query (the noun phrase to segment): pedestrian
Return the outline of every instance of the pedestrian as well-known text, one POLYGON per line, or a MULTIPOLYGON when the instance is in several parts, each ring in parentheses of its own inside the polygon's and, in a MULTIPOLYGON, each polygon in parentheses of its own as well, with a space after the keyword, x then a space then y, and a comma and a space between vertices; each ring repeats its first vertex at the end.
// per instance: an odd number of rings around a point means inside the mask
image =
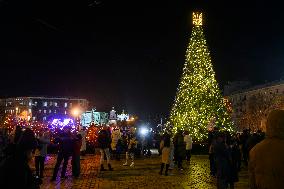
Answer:
POLYGON ((182 133, 182 130, 179 129, 176 134, 174 138, 174 144, 175 152, 175 156, 178 166, 178 168, 180 171, 184 169, 182 165, 182 162, 184 158, 185 160, 186 152, 186 145, 184 141, 184 137, 182 133))
POLYGON ((29 164, 33 157, 33 152, 37 145, 36 139, 32 130, 27 128, 19 137, 18 141, 16 145, 14 153, 5 159, 0 163, 0 184, 1 188, 18 189, 18 188, 25 189, 39 189, 42 182, 41 179, 34 176, 30 167, 29 164))
POLYGON ((119 142, 121 139, 121 134, 119 129, 117 128, 115 128, 112 133, 111 136, 111 147, 113 154, 114 155, 116 160, 119 160, 120 158, 120 154, 119 149, 120 148, 119 144, 120 146, 119 142))
POLYGON ((209 153, 210 169, 210 175, 214 177, 216 176, 216 165, 215 158, 214 147, 216 144, 216 138, 214 138, 216 137, 212 138, 211 143, 209 147, 209 153))
POLYGON ((162 161, 160 170, 159 174, 162 175, 163 171, 163 170, 166 164, 165 176, 168 176, 169 165, 170 161, 170 145, 171 141, 170 137, 171 138, 169 134, 165 133, 163 136, 163 140, 162 138, 160 145, 160 148, 162 152, 162 161))
POLYGON ((170 143, 170 148, 169 161, 170 161, 169 165, 170 175, 171 173, 171 172, 174 168, 174 148, 173 139, 171 136, 170 143))
POLYGON ((283 164, 284 156, 284 110, 273 110, 268 116, 266 127, 266 138, 252 148, 249 155, 249 181, 251 189, 278 189, 283 188, 284 184, 284 162, 283 164))
POLYGON ((126 162, 122 165, 127 166, 128 164, 128 160, 130 156, 132 163, 131 161, 130 167, 134 167, 134 158, 137 147, 138 142, 137 139, 135 132, 135 128, 133 127, 130 128, 130 133, 128 134, 126 138, 127 143, 126 158, 126 162))
POLYGON ((217 134, 216 144, 214 146, 214 150, 216 162, 217 174, 217 189, 227 189, 229 183, 230 171, 230 163, 231 159, 230 154, 228 148, 225 143, 225 135, 222 133, 218 133, 220 134, 217 134))
POLYGON ((76 178, 78 178, 80 174, 80 157, 81 151, 80 151, 82 144, 82 138, 81 134, 77 134, 75 138, 73 140, 75 141, 73 142, 74 148, 72 156, 72 175, 76 178))
POLYGON ((38 144, 37 148, 35 152, 35 160, 36 176, 43 178, 44 166, 45 159, 47 155, 47 146, 50 142, 50 136, 47 129, 43 129, 45 130, 40 131, 38 138, 37 137, 38 144))
POLYGON ((84 125, 82 128, 78 133, 79 134, 82 136, 82 143, 81 147, 80 152, 82 156, 85 156, 86 152, 86 139, 87 133, 86 128, 84 125))
POLYGON ((192 144, 193 142, 191 136, 189 135, 189 131, 185 131, 184 134, 185 134, 184 139, 185 144, 186 142, 186 158, 187 162, 191 163, 190 162, 191 156, 192 144))
POLYGON ((52 175, 51 181, 55 181, 57 176, 58 171, 62 161, 64 160, 63 165, 61 172, 61 179, 63 179, 67 178, 66 175, 66 171, 69 159, 72 156, 73 152, 73 140, 71 136, 71 129, 69 128, 65 128, 66 130, 61 133, 60 132, 60 136, 57 140, 59 144, 59 151, 58 151, 56 164, 53 173, 53 177, 52 175))
POLYGON ((104 156, 106 156, 107 162, 108 167, 110 171, 113 171, 113 168, 111 167, 110 160, 110 156, 109 145, 110 147, 111 140, 110 136, 108 132, 108 128, 107 126, 103 126, 102 130, 99 132, 98 137, 98 147, 100 148, 100 152, 101 156, 100 157, 100 161, 101 171, 106 171, 103 164, 104 162, 104 156))

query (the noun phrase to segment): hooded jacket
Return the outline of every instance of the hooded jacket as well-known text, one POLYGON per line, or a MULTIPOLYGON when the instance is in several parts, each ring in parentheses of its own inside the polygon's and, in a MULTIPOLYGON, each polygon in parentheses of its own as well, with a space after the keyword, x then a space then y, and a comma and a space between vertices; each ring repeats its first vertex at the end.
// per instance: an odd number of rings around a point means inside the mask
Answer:
POLYGON ((249 157, 249 173, 250 189, 279 189, 284 187, 284 110, 273 110, 269 115, 267 120, 266 137, 263 141, 254 146, 250 152, 249 157))

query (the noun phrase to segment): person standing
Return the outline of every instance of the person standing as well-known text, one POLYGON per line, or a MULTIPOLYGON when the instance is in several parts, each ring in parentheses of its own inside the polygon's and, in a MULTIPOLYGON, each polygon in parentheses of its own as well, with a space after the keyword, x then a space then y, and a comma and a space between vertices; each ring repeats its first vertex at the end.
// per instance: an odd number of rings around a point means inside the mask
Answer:
POLYGON ((251 189, 274 189, 283 188, 284 184, 284 162, 283 164, 284 156, 284 110, 273 110, 268 116, 266 128, 266 138, 252 148, 249 154, 249 181, 251 189))
POLYGON ((178 165, 178 169, 181 170, 183 170, 184 169, 182 165, 182 160, 185 159, 186 153, 186 146, 184 141, 184 137, 182 133, 182 130, 178 130, 174 138, 174 143, 175 153, 175 157, 178 165))
POLYGON ((44 129, 44 131, 40 132, 38 139, 38 146, 35 152, 35 160, 36 176, 43 178, 44 165, 45 159, 47 155, 47 146, 50 142, 50 137, 49 133, 47 129, 44 129))
POLYGON ((82 138, 82 143, 81 147, 80 152, 82 156, 85 156, 86 152, 86 139, 87 133, 86 128, 84 125, 83 127, 79 132, 78 134, 80 134, 82 138))
POLYGON ((32 130, 27 128, 22 134, 19 139, 16 145, 14 154, 6 158, 0 165, 0 184, 1 188, 20 189, 39 189, 42 182, 40 178, 36 178, 32 173, 29 163, 32 159, 33 155, 32 151, 33 152, 37 145, 36 139, 32 130))
POLYGON ((189 131, 185 131, 184 134, 185 134, 184 139, 185 144, 186 142, 186 158, 187 162, 191 163, 190 162, 191 156, 192 144, 193 142, 191 136, 189 135, 189 131))
POLYGON ((72 175, 76 178, 78 178, 80 174, 80 151, 82 144, 82 138, 81 134, 77 134, 75 138, 74 139, 74 148, 72 156, 72 175))
POLYGON ((104 156, 106 156, 107 162, 108 167, 110 171, 113 171, 113 168, 111 167, 110 160, 110 154, 109 147, 111 142, 111 138, 108 132, 108 130, 107 126, 103 126, 102 130, 99 132, 98 137, 98 147, 100 148, 100 152, 101 156, 100 157, 100 161, 101 171, 106 171, 103 164, 104 162, 104 156))
POLYGON ((214 146, 214 150, 216 162, 217 178, 217 188, 220 189, 227 189, 230 179, 230 162, 232 162, 228 148, 226 144, 225 143, 225 135, 222 133, 218 133, 220 134, 217 134, 216 144, 214 146))
POLYGON ((128 161, 129 157, 130 156, 132 163, 131 161, 130 167, 134 167, 134 162, 135 150, 136 152, 138 142, 135 134, 135 128, 133 127, 130 128, 130 133, 128 134, 126 139, 127 143, 126 160, 126 162, 122 165, 126 166, 128 165, 128 161))
POLYGON ((170 161, 170 144, 171 142, 170 135, 166 133, 165 135, 164 133, 163 139, 162 139, 160 144, 160 148, 162 152, 162 161, 160 170, 159 174, 162 175, 163 171, 163 170, 166 164, 165 176, 168 176, 169 165, 170 161))
POLYGON ((57 139, 59 144, 59 150, 58 152, 56 164, 54 169, 53 174, 51 181, 55 181, 56 179, 59 168, 62 161, 64 160, 63 165, 61 172, 61 179, 65 179, 66 177, 66 171, 69 159, 73 152, 73 140, 71 137, 71 133, 70 129, 65 128, 67 129, 67 131, 63 131, 60 135, 61 136, 57 139))
POLYGON ((114 129, 111 135, 111 149, 113 153, 113 155, 115 155, 116 160, 119 160, 120 158, 120 154, 119 150, 120 147, 119 144, 120 146, 119 142, 121 139, 121 134, 119 129, 117 128, 115 129, 114 129))

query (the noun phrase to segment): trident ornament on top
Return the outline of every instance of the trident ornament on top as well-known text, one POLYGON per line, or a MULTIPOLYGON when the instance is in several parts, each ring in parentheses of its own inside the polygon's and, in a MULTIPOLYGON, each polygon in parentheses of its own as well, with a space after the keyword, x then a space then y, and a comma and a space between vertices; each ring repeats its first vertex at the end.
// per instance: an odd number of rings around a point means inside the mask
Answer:
POLYGON ((202 25, 202 13, 194 12, 193 13, 193 25, 200 26, 202 25))

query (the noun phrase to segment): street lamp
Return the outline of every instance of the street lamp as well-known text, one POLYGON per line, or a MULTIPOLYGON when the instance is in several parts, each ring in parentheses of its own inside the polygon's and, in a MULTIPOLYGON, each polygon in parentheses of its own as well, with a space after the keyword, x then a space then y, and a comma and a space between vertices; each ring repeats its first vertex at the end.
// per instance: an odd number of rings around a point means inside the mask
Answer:
POLYGON ((74 116, 76 123, 76 124, 78 127, 78 132, 80 128, 79 127, 80 123, 79 125, 78 122, 81 111, 79 108, 73 108, 75 109, 71 110, 71 114, 74 116))

